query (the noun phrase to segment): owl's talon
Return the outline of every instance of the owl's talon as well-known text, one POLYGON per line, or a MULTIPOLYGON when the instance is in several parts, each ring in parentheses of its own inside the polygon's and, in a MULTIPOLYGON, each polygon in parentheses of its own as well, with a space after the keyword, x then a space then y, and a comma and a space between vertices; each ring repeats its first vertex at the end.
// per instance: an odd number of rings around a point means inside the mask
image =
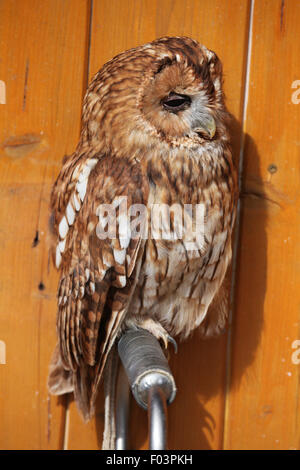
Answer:
POLYGON ((167 337, 167 345, 168 347, 168 342, 172 343, 172 346, 173 344, 175 354, 177 354, 178 350, 177 341, 176 343, 175 339, 168 334, 167 337))
POLYGON ((167 333, 163 335, 160 338, 163 343, 165 349, 167 350, 168 348, 169 343, 172 343, 175 352, 176 354, 178 350, 177 343, 174 338, 167 333))

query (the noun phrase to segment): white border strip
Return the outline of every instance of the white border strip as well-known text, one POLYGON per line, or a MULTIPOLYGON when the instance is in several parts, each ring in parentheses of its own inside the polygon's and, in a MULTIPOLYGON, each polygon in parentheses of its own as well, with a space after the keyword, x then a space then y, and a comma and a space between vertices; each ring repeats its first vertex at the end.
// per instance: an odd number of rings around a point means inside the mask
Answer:
POLYGON ((69 438, 70 417, 70 399, 68 395, 67 399, 65 417, 64 433, 63 442, 63 450, 68 450, 69 438))
MULTIPOLYGON (((232 261, 232 272, 230 298, 230 307, 228 323, 229 323, 226 352, 226 374, 225 397, 224 411, 223 434, 223 449, 228 448, 228 428, 227 428, 229 421, 229 398, 231 382, 232 341, 232 324, 235 294, 237 262, 237 256, 239 244, 240 222, 241 203, 239 198, 238 202, 234 237, 234 241, 232 261)), ((244 93, 244 98, 242 120, 242 132, 240 148, 238 176, 239 182, 239 188, 241 188, 241 184, 243 168, 245 137, 245 131, 247 114, 251 66, 253 31, 253 21, 255 0, 251 0, 250 13, 247 54, 246 71, 244 93)))
POLYGON ((6 104, 6 86, 4 81, 0 80, 0 104, 6 104))
POLYGON ((248 44, 247 57, 245 82, 244 95, 243 111, 242 118, 242 132, 240 152, 239 159, 239 184, 241 179, 243 167, 244 154, 245 128, 246 121, 247 117, 247 113, 249 94, 250 77, 251 69, 252 48, 253 36, 253 21, 255 0, 251 0, 250 13, 249 33, 248 38, 248 44))

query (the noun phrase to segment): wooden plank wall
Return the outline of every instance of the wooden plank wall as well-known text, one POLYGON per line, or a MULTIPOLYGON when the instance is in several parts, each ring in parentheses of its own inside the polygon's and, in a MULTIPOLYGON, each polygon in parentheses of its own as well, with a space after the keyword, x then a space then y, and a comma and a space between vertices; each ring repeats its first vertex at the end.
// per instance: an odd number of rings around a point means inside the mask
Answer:
MULTIPOLYGON (((6 86, 0 88, 0 340, 6 344, 6 359, 0 358, 0 449, 98 449, 101 444, 103 425, 103 407, 100 392, 96 416, 90 423, 84 425, 72 400, 49 397, 46 388, 48 366, 55 341, 56 294, 57 274, 48 268, 47 229, 49 194, 64 155, 72 152, 78 140, 82 99, 88 82, 101 65, 119 52, 164 35, 188 35, 216 51, 224 65, 225 89, 228 107, 234 117, 233 143, 237 164, 240 155, 242 191, 231 328, 226 335, 214 340, 200 341, 196 332, 190 340, 180 345, 178 354, 169 357, 178 387, 178 396, 169 410, 169 448, 177 449, 299 449, 299 356, 296 349, 300 337, 299 242, 300 228, 299 195, 300 95, 295 87, 300 79, 299 36, 296 23, 300 13, 300 3, 296 0, 76 0, 1 0, 0 7, 0 79, 6 86)), ((132 403, 131 448, 147 448, 147 418, 145 412, 132 403)))
POLYGON ((292 85, 300 78, 299 29, 297 18, 300 13, 300 3, 296 1, 255 1, 253 15, 251 57, 247 111, 243 125, 245 134, 241 229, 238 262, 236 304, 233 326, 231 360, 232 378, 227 403, 225 434, 225 447, 243 449, 300 449, 299 392, 299 366, 293 359, 295 341, 300 338, 300 294, 299 289, 300 261, 300 214, 299 210, 300 166, 300 107, 296 102, 292 85))

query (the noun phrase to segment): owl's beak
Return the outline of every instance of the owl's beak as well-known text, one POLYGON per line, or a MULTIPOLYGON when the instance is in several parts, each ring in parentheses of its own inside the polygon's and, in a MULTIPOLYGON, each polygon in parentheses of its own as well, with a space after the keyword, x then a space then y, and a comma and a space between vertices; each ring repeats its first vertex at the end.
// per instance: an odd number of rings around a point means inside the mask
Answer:
POLYGON ((216 126, 215 119, 210 115, 212 114, 204 113, 199 117, 198 118, 196 123, 195 124, 195 128, 193 125, 193 131, 202 136, 206 138, 211 139, 213 138, 216 132, 216 126))

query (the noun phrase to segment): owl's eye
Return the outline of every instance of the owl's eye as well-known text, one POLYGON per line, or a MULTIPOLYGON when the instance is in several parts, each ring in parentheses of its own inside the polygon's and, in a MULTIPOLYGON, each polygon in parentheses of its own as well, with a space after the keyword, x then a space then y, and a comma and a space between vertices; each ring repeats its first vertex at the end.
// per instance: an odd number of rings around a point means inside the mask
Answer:
POLYGON ((162 103, 163 107, 168 111, 176 113, 177 112, 186 109, 190 106, 191 100, 190 96, 178 94, 173 92, 171 92, 167 97, 163 99, 161 103, 162 103))

